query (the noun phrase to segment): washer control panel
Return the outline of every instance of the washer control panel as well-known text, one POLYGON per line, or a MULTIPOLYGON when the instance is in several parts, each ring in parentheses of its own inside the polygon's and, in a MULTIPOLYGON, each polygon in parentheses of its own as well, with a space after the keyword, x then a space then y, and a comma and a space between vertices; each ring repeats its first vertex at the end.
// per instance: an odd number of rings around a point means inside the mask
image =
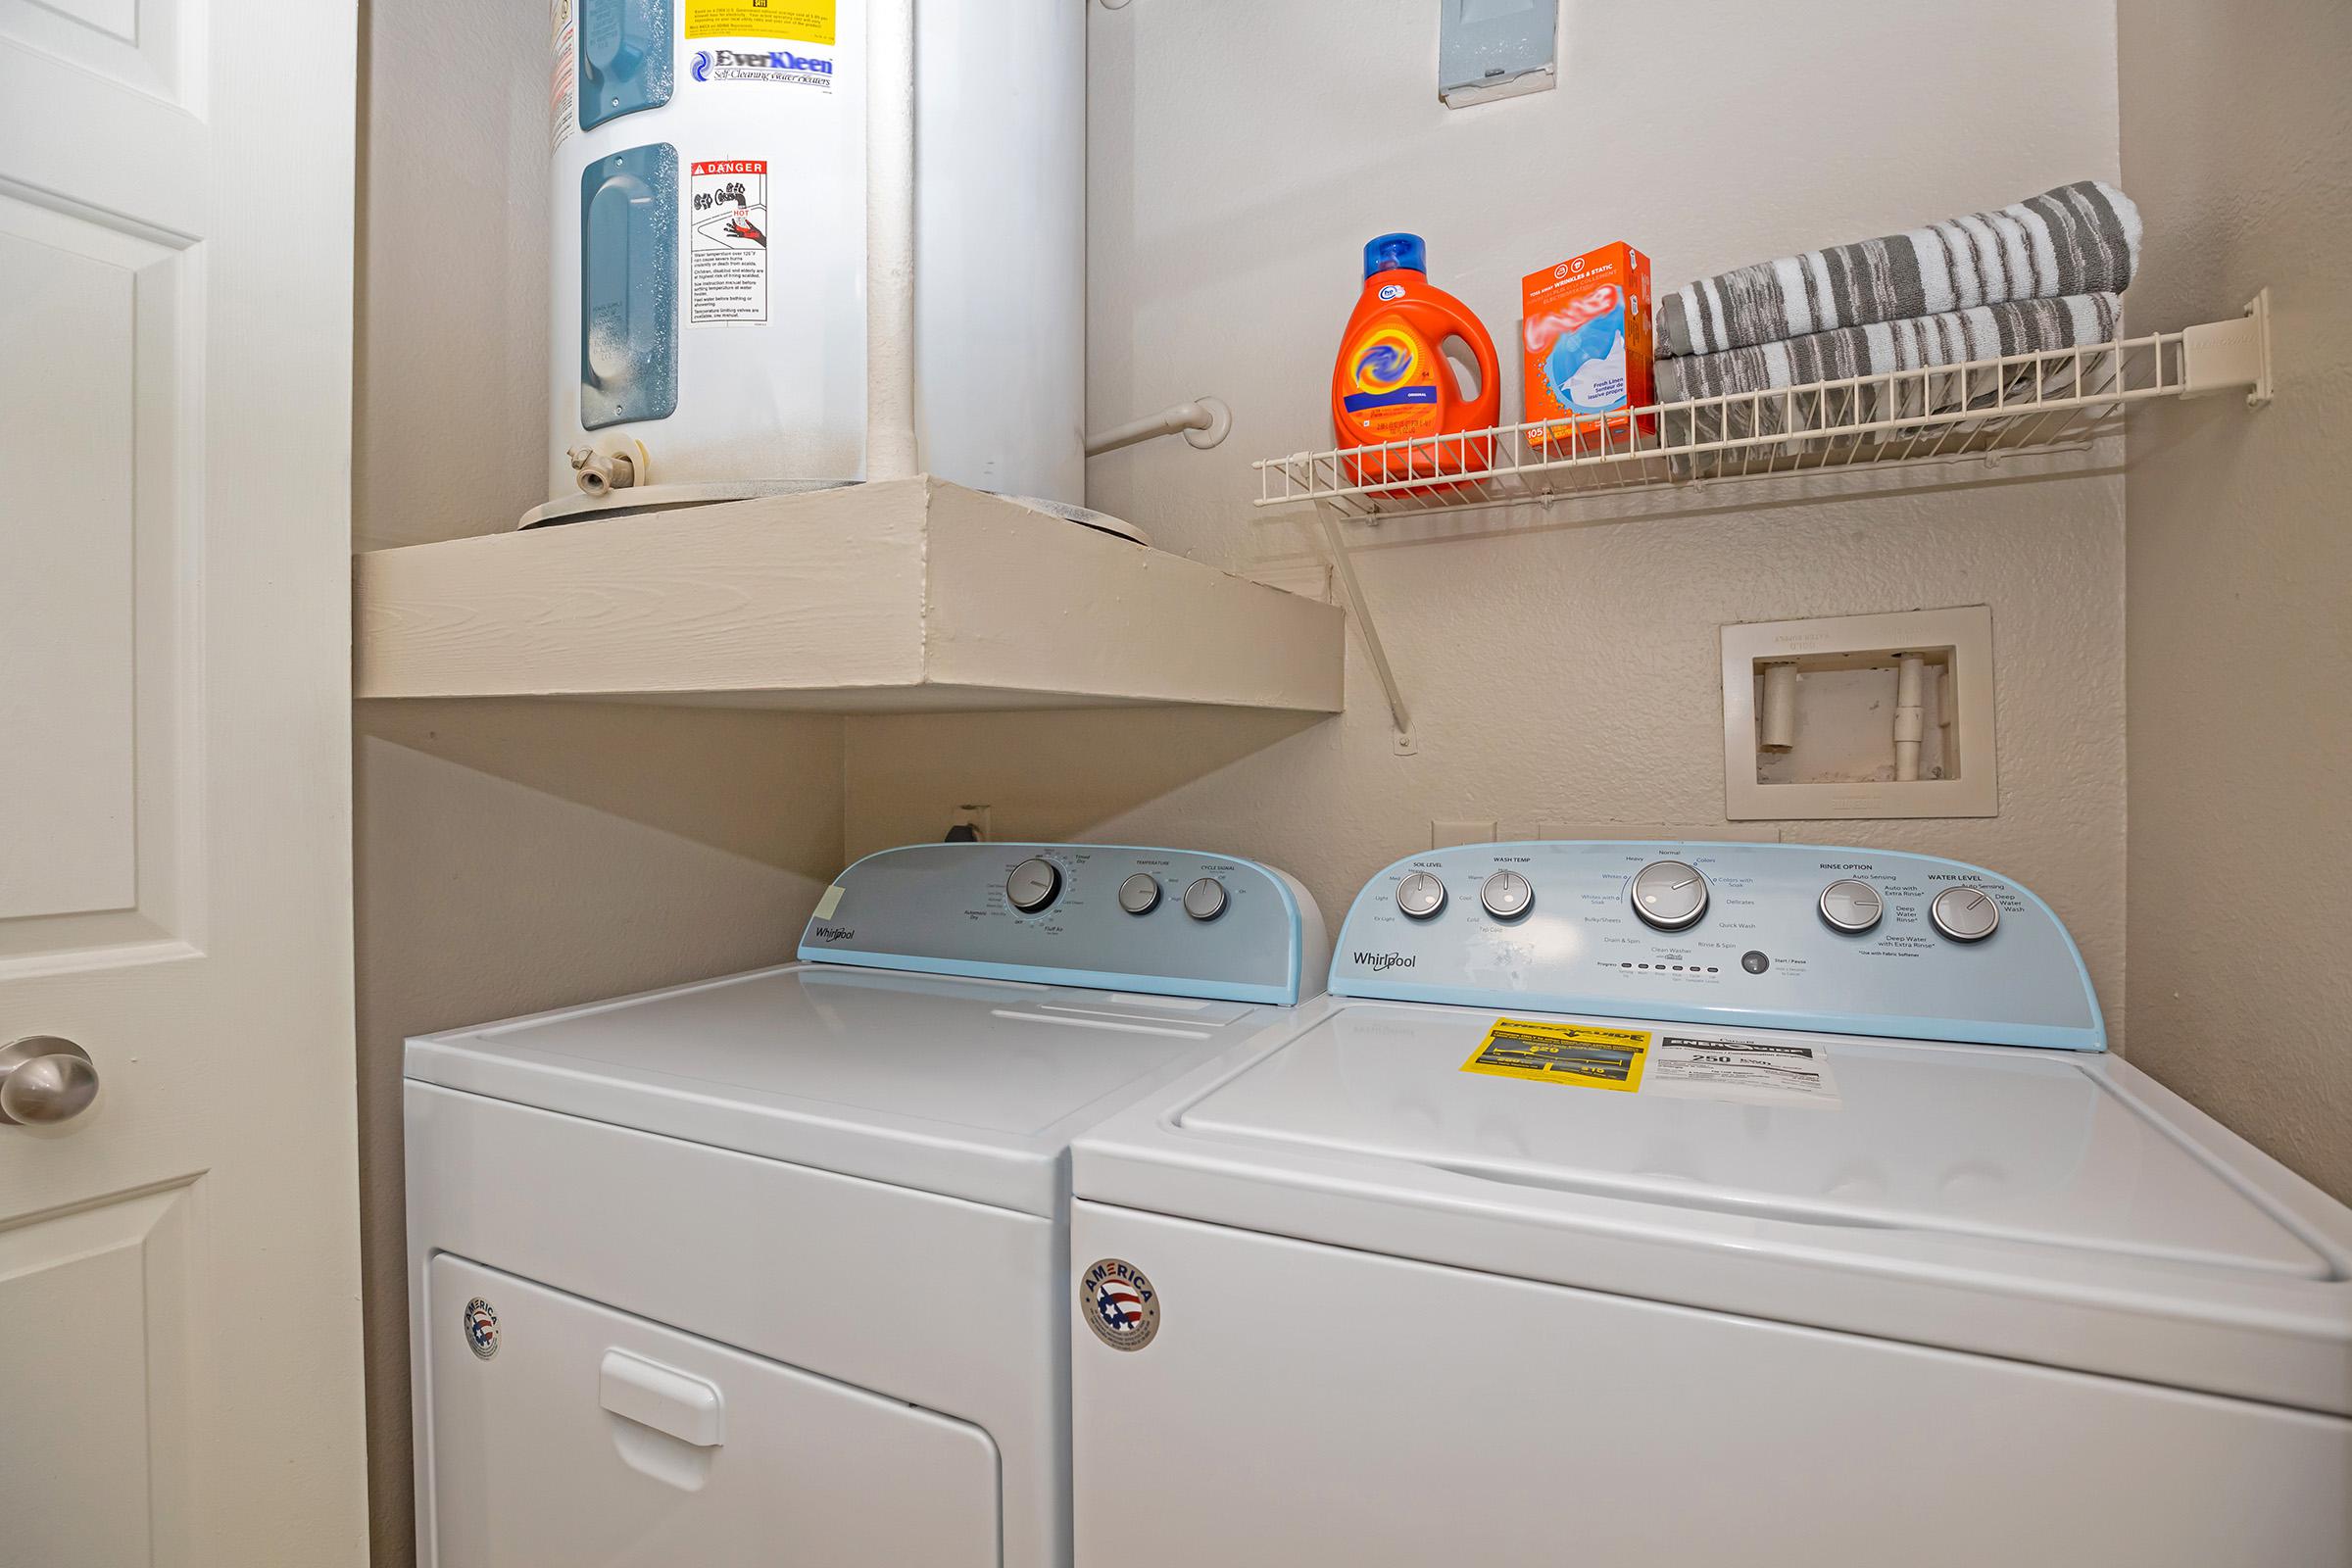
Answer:
POLYGON ((850 866, 825 892, 799 947, 806 961, 1249 1002, 1292 1003, 1320 992, 1329 955, 1312 898, 1288 874, 1256 862, 1197 852, 1107 845, 921 844, 871 855, 850 866))
POLYGON ((1337 940, 1330 990, 1354 997, 2078 1050, 2105 1049, 2102 1015, 2074 941, 2044 903, 2016 882, 1982 867, 1912 854, 1783 844, 1541 842, 1454 846, 1392 864, 1360 892, 1337 940))

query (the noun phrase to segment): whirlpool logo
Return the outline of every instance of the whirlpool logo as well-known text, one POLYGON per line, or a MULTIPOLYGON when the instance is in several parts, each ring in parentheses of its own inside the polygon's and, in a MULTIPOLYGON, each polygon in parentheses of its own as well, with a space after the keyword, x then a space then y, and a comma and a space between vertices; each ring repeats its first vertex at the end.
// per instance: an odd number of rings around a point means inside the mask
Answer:
POLYGON ((716 50, 695 52, 691 68, 692 78, 698 82, 728 81, 780 81, 809 83, 829 87, 835 65, 829 58, 803 56, 788 50, 754 52, 716 50))
POLYGON ((831 944, 854 939, 856 935, 855 929, 830 925, 817 925, 811 930, 811 935, 816 941, 827 944, 831 944))
POLYGON ((1377 973, 1398 968, 1411 968, 1416 966, 1417 956, 1398 953, 1384 953, 1359 951, 1351 954, 1351 959, 1357 966, 1369 969, 1377 973))

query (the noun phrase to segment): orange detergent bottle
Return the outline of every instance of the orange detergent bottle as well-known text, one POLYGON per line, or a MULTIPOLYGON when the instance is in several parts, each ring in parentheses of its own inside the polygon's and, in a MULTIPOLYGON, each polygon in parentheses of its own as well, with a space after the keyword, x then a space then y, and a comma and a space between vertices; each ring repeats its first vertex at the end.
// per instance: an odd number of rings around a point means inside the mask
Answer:
POLYGON ((1499 406, 1499 367, 1495 347, 1486 329, 1463 304, 1427 281, 1424 241, 1417 235, 1398 233, 1378 236, 1365 247, 1365 287, 1348 321, 1332 382, 1333 418, 1349 484, 1364 485, 1395 479, 1426 479, 1487 468, 1493 460, 1492 440, 1456 434, 1493 428, 1499 406), (1478 364, 1478 391, 1467 397, 1444 349, 1454 338, 1468 345, 1478 364))

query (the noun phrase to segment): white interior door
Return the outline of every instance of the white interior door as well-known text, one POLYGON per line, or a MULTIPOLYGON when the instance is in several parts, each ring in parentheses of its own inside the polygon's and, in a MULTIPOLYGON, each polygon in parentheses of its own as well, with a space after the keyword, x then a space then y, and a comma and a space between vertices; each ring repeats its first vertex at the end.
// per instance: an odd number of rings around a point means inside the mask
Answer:
POLYGON ((349 919, 348 528, 355 13, 349 0, 0 0, 0 1047, 27 1035, 74 1043, 1 1051, 0 1280, 0 1562, 47 1568, 354 1563, 365 1557, 349 919), (39 1124, 70 1109, 94 1072, 96 1101, 69 1119, 39 1124))

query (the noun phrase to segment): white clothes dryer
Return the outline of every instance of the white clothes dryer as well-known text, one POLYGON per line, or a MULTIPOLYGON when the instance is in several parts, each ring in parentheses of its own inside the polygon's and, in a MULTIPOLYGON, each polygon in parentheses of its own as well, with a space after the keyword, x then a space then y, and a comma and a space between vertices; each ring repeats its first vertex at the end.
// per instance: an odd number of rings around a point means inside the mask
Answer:
POLYGON ((1235 858, 1134 847, 944 844, 890 851, 856 862, 825 894, 791 965, 410 1041, 406 1058, 410 1292, 420 1561, 435 1568, 920 1563, 932 1568, 1068 1563, 1066 1145, 1078 1130, 1190 1068, 1234 1054, 1319 989, 1329 951, 1312 898, 1284 873, 1235 858))
POLYGON ((1450 848, 1390 866, 1359 895, 1340 935, 1329 993, 1247 1054, 1199 1067, 1082 1136, 1073 1150, 1073 1378, 1078 1561, 1139 1568, 1579 1564, 1586 1568, 1977 1568, 2110 1564, 2148 1568, 2325 1568, 2352 1561, 2352 1213, 2106 1051, 2102 1016, 2072 939, 2034 894, 1992 871, 1916 855, 1782 845, 1549 843, 1450 848))

